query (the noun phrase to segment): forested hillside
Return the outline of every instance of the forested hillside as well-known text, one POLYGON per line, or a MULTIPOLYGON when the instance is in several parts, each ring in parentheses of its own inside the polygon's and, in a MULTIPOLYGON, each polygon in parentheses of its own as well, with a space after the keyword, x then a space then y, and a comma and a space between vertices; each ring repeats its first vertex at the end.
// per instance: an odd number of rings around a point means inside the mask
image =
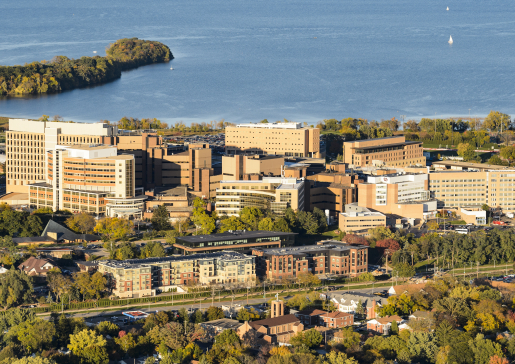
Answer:
POLYGON ((174 58, 168 46, 159 42, 129 38, 117 40, 106 49, 107 57, 82 57, 78 59, 70 59, 64 56, 56 56, 50 61, 35 62, 21 66, 0 66, 0 95, 16 95, 53 93, 106 82, 119 78, 122 71, 153 63, 166 62, 174 58))

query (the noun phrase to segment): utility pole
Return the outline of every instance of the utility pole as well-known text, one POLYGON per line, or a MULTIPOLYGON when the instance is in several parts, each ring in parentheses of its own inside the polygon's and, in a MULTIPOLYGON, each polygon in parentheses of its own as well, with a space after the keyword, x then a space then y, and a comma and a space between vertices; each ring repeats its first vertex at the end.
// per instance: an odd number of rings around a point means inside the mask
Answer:
POLYGON ((478 279, 479 266, 479 262, 477 262, 477 277, 478 279))
POLYGON ((249 290, 250 288, 248 285, 247 288, 247 307, 249 304, 249 296, 248 298, 249 294, 249 290))

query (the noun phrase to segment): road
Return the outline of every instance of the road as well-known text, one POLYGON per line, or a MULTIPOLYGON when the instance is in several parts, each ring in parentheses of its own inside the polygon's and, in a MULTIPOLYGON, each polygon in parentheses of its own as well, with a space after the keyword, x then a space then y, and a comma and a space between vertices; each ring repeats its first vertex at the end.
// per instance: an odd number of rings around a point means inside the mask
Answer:
MULTIPOLYGON (((108 320, 114 322, 123 327, 123 317, 122 312, 131 310, 133 311, 137 310, 149 313, 154 313, 157 311, 161 311, 180 310, 181 308, 192 309, 199 309, 206 310, 212 303, 212 299, 206 299, 201 303, 191 304, 183 305, 185 304, 133 309, 135 308, 111 310, 107 307, 103 309, 94 309, 96 312, 84 312, 67 314, 68 317, 80 318, 84 318, 86 322, 91 323, 98 324, 99 322, 108 320), (116 317, 116 319, 111 318, 116 317)), ((258 305, 268 301, 274 296, 271 294, 267 293, 266 298, 249 298, 248 303, 250 305, 258 305)), ((375 288, 357 289, 350 292, 372 293, 384 290, 384 286, 383 287, 375 288)), ((242 306, 247 305, 247 299, 244 297, 238 297, 233 301, 234 305, 238 304, 242 306)), ((219 301, 215 299, 214 302, 214 306, 231 305, 231 301, 219 301)), ((48 320, 50 315, 43 316, 41 317, 48 320)), ((334 291, 335 292, 348 292, 350 291, 345 290, 334 291)))

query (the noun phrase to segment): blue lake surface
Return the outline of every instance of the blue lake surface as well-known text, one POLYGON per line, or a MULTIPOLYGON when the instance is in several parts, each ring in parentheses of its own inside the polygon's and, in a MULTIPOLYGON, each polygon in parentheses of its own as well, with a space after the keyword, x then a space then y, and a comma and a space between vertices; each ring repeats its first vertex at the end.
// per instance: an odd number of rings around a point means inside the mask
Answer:
POLYGON ((406 115, 406 119, 427 116, 464 116, 485 115, 493 108, 514 115, 515 35, 515 3, 502 0, 482 1, 460 0, 445 1, 389 0, 332 1, 278 0, 195 0, 181 1, 85 0, 6 0, 0 2, 0 65, 12 65, 52 58, 56 54, 74 58, 105 54, 105 46, 119 38, 132 37, 161 41, 170 47, 175 57, 171 64, 157 64, 122 73, 121 79, 103 85, 46 96, 0 99, 0 116, 37 118, 43 114, 60 115, 68 120, 82 121, 117 120, 124 116, 155 117, 168 122, 198 122, 223 119, 232 122, 287 119, 297 121, 315 122, 327 118, 360 117, 377 120, 406 115), (455 42, 451 45, 447 44, 450 34, 455 42))

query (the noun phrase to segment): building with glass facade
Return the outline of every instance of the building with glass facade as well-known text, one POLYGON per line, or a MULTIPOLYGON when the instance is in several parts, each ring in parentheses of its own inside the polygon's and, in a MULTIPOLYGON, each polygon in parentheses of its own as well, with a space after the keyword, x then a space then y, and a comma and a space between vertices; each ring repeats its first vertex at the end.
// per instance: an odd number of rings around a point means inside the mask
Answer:
POLYGON ((178 253, 186 255, 191 254, 205 253, 224 250, 228 250, 237 251, 243 253, 250 253, 253 249, 258 247, 262 248, 283 247, 294 246, 295 238, 296 233, 267 231, 247 231, 233 231, 215 234, 177 237, 174 246, 178 253))

